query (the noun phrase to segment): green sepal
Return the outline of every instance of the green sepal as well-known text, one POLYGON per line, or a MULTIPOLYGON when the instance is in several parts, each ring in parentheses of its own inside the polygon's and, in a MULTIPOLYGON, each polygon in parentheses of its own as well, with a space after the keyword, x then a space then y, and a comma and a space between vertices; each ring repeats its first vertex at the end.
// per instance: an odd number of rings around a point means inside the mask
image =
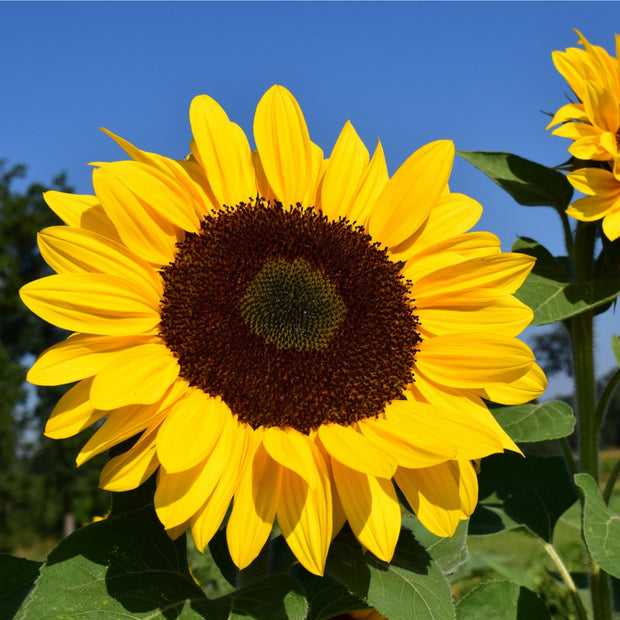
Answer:
POLYGON ((550 206, 560 211, 564 211, 570 203, 573 195, 573 189, 564 174, 540 164, 510 153, 477 151, 469 152, 457 150, 457 154, 480 170, 514 198, 520 204, 526 206, 550 206))
POLYGON ((497 620, 520 620, 526 618, 544 620, 552 618, 549 611, 541 599, 533 592, 523 586, 507 581, 495 581, 481 584, 457 602, 457 620, 477 620, 481 618, 497 620))
POLYGON ((514 295, 533 310, 534 314, 532 325, 542 325, 565 320, 589 310, 597 309, 613 301, 620 292, 620 274, 608 274, 590 282, 580 283, 572 283, 560 260, 553 256, 541 245, 532 239, 521 237, 513 244, 512 251, 526 254, 536 257, 537 261, 527 279, 514 295))
POLYGON ((563 438, 568 436, 573 432, 576 422, 575 417, 570 406, 560 400, 538 404, 529 404, 510 406, 499 406, 490 408, 492 414, 498 422, 514 441, 524 443, 563 438))
POLYGON ((590 555, 593 559, 603 570, 617 578, 620 578, 620 516, 612 512, 605 503, 597 483, 589 474, 581 473, 574 476, 575 483, 579 489, 583 499, 582 522, 582 533, 590 555))
POLYGON ((611 344, 613 355, 619 367, 620 365, 620 336, 612 335, 611 338, 611 344))

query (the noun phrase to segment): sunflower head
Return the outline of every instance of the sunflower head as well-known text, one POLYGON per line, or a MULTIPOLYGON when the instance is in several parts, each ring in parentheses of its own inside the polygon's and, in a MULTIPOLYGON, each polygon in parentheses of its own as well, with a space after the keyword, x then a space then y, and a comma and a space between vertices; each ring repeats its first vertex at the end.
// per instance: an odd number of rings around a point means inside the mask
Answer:
POLYGON ((156 472, 155 507, 160 520, 173 538, 189 528, 199 548, 204 548, 230 511, 226 531, 231 557, 243 569, 258 555, 276 520, 293 553, 308 570, 321 575, 331 540, 347 520, 360 543, 386 562, 391 559, 399 535, 401 511, 395 485, 427 529, 447 537, 475 508, 478 487, 472 461, 515 446, 487 410, 484 399, 515 405, 540 395, 546 382, 529 349, 516 338, 533 313, 513 296, 534 262, 528 255, 502 253, 495 235, 467 232, 481 216, 480 204, 447 188, 455 148, 449 140, 432 143, 414 152, 390 178, 380 142, 372 156, 347 121, 328 159, 311 139, 301 108, 287 89, 275 85, 259 100, 254 123, 255 151, 242 131, 210 96, 198 96, 189 107, 193 136, 190 158, 178 161, 144 151, 111 134, 132 160, 98 164, 93 174, 94 196, 47 193, 46 200, 68 225, 42 230, 38 241, 43 257, 57 273, 24 286, 21 299, 40 317, 75 333, 43 353, 29 372, 29 381, 44 385, 76 382, 53 410, 45 432, 55 439, 70 436, 95 423, 100 427, 78 455, 78 464, 133 436, 133 447, 108 461, 101 474, 101 486, 114 491, 133 489, 156 472))

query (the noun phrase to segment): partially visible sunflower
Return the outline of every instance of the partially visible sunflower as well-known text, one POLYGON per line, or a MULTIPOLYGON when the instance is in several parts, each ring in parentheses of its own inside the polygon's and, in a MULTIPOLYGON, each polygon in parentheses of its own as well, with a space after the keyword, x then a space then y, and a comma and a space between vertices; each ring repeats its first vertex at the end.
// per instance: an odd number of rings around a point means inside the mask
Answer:
POLYGON ((568 48, 565 52, 553 51, 552 56, 555 67, 567 81, 576 97, 577 101, 561 106, 546 129, 560 125, 551 133, 574 140, 568 150, 575 158, 583 160, 608 161, 618 157, 620 136, 620 36, 616 35, 616 57, 610 56, 606 50, 598 46, 592 46, 580 32, 576 31, 579 36, 579 42, 584 48, 568 48))
POLYGON ((133 160, 98 164, 93 173, 94 197, 47 192, 46 201, 68 226, 47 228, 38 235, 41 254, 57 274, 29 283, 20 292, 26 305, 45 320, 76 333, 42 353, 27 378, 40 386, 77 382, 57 404, 45 429, 48 436, 61 439, 106 419, 77 456, 77 465, 131 437, 137 438, 131 448, 107 462, 99 482, 112 492, 133 489, 157 471, 156 513, 172 538, 190 528, 199 549, 205 548, 233 503, 225 531, 231 556, 240 569, 248 565, 265 545, 275 519, 295 556, 310 571, 321 575, 331 540, 347 520, 361 544, 385 561, 391 560, 400 531, 401 513, 395 483, 426 528, 441 536, 452 536, 459 521, 471 515, 477 500, 477 478, 471 461, 505 449, 519 450, 488 411, 483 399, 510 404, 527 402, 544 391, 545 378, 528 347, 515 338, 531 321, 532 311, 512 296, 534 265, 529 256, 501 252, 498 238, 486 232, 467 232, 481 216, 480 204, 447 188, 455 149, 450 141, 433 142, 414 152, 390 179, 380 142, 372 157, 347 121, 328 160, 310 138, 300 106, 286 89, 275 85, 259 100, 254 121, 255 152, 243 132, 211 97, 199 96, 190 104, 191 156, 180 162, 141 150, 113 135, 133 160))
POLYGON ((568 174, 568 179, 573 187, 585 195, 571 204, 565 212, 578 220, 588 222, 602 220, 602 229, 607 238, 612 241, 620 238, 620 157, 614 161, 614 171, 598 168, 582 168, 568 174))

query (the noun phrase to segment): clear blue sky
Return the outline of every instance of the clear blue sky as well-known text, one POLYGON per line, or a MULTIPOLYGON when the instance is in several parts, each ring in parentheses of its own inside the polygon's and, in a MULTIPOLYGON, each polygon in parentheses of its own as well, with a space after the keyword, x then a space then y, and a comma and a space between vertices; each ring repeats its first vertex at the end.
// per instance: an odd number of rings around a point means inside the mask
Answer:
MULTIPOLYGON (((313 139, 328 155, 344 122, 349 118, 369 148, 381 137, 391 173, 415 149, 431 140, 451 138, 460 150, 506 150, 551 166, 566 160, 568 141, 545 134, 546 115, 565 103, 569 88, 551 63, 551 51, 576 45, 576 27, 590 40, 614 52, 614 32, 620 32, 620 3, 592 2, 155 2, 0 2, 2 77, 0 99, 0 157, 29 165, 29 180, 46 182, 63 169, 78 193, 91 193, 89 162, 124 158, 119 148, 97 128, 104 126, 142 148, 179 158, 187 154, 190 135, 188 108, 192 97, 203 92, 213 96, 251 137, 254 108, 262 93, 275 82, 292 90, 303 109, 313 139)), ((452 190, 467 193, 484 204, 485 212, 479 227, 497 233, 506 251, 517 235, 532 236, 558 253, 562 250, 559 224, 553 210, 518 207, 480 173, 461 160, 456 162, 451 182, 452 190)), ((600 341, 601 367, 611 366, 607 333, 600 341)), ((600 329, 618 333, 616 313, 600 329)))

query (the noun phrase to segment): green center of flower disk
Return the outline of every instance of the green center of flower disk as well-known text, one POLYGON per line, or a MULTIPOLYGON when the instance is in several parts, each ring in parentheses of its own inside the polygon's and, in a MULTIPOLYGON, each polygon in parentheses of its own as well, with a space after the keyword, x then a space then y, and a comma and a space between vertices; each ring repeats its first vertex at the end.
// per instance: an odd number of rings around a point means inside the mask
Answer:
POLYGON ((403 279, 399 265, 360 227, 343 218, 331 220, 312 208, 288 207, 259 200, 217 210, 204 218, 198 233, 188 233, 179 244, 174 262, 162 269, 164 292, 161 303, 160 336, 178 359, 181 377, 211 396, 220 396, 241 421, 253 426, 293 428, 306 433, 326 423, 350 424, 380 414, 388 402, 399 398, 413 379, 415 356, 420 340, 415 306, 410 296, 411 283, 403 279))
POLYGON ((333 334, 340 323, 346 311, 345 305, 333 284, 320 272, 303 259, 297 259, 292 262, 281 259, 273 261, 267 261, 248 286, 245 294, 240 301, 241 316, 252 332, 280 349, 293 349, 297 351, 314 350, 324 350, 328 348, 333 334))

